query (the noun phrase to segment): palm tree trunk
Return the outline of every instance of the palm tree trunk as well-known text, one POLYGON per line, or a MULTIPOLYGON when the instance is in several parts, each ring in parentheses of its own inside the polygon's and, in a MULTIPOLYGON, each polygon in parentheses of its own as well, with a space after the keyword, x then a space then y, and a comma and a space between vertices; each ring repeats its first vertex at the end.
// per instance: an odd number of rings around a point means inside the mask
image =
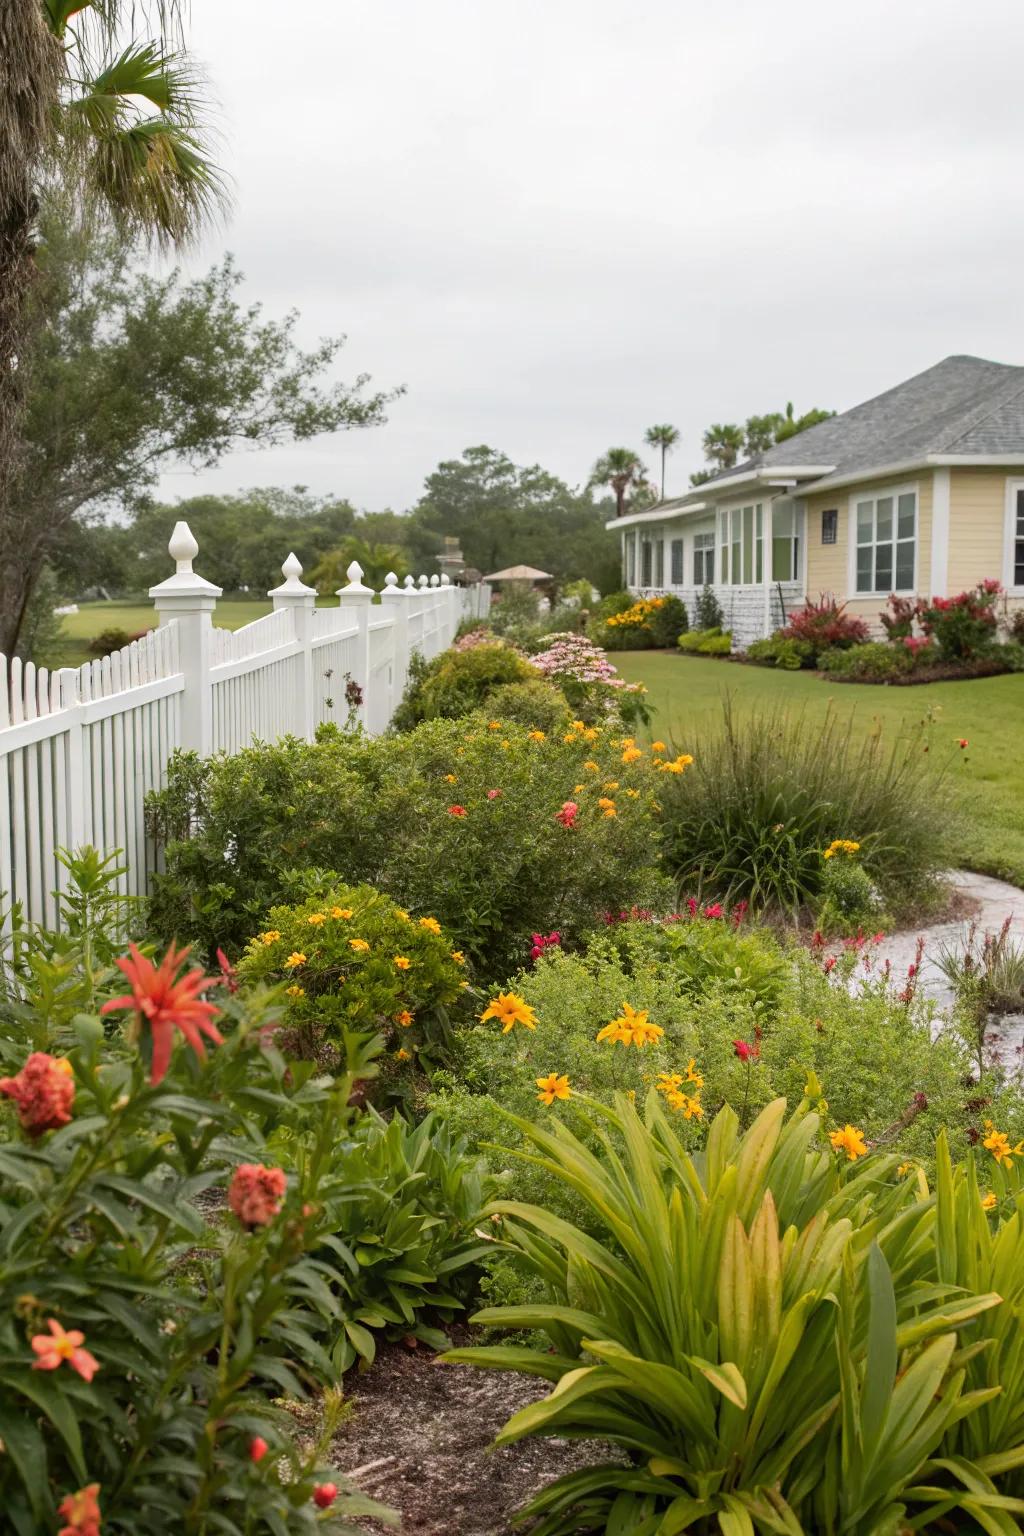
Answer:
POLYGON ((666 456, 667 448, 665 443, 661 444, 661 487, 660 498, 663 503, 665 497, 665 474, 666 456))

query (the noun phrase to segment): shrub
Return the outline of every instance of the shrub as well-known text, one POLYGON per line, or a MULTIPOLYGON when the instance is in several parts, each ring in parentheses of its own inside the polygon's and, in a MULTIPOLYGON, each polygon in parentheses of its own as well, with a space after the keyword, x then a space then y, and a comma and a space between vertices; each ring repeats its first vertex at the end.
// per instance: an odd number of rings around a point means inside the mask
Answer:
POLYGON ((659 597, 636 600, 629 608, 609 615, 598 629, 597 637, 607 649, 642 649, 652 647, 668 647, 674 645, 680 633, 686 630, 688 621, 685 605, 676 596, 667 595, 659 597))
POLYGON ((98 657, 102 657, 119 650, 145 635, 148 631, 131 633, 119 626, 110 626, 101 631, 89 641, 88 647, 91 654, 98 657))
POLYGON ((778 633, 770 637, 753 642, 747 649, 745 655, 748 660, 765 665, 773 665, 784 670, 794 670, 815 665, 815 648, 809 641, 786 638, 778 633))
POLYGON ((509 635, 538 621, 539 615, 539 592, 527 583, 512 582, 504 585, 493 598, 489 618, 492 629, 499 635, 509 635))
POLYGON ((554 681, 566 696, 573 714, 589 725, 619 720, 628 725, 647 722, 649 714, 644 702, 646 688, 641 684, 629 684, 622 678, 601 648, 579 633, 557 632, 546 637, 545 649, 533 657, 533 664, 544 676, 554 681))
POLYGON ((594 609, 591 616, 591 627, 600 626, 611 616, 622 613, 631 608, 635 600, 632 594, 625 590, 620 590, 602 597, 594 609))
POLYGON ((996 602, 1002 590, 999 582, 989 579, 971 590, 950 598, 935 597, 919 606, 919 619, 925 634, 933 638, 941 661, 965 660, 985 654, 995 639, 998 624, 996 602))
POLYGON ((694 621, 695 628, 706 631, 711 630, 721 631, 724 626, 724 614, 711 586, 706 583, 696 599, 694 621))
POLYGON ((570 710, 565 694, 556 686, 538 678, 505 684, 495 688, 488 698, 488 708, 502 721, 529 728, 539 728, 548 733, 565 730, 570 720, 570 710))
POLYGON ((537 671, 516 649, 494 639, 446 651, 429 663, 418 661, 410 669, 409 681, 392 722, 396 730, 407 731, 424 720, 461 718, 486 705, 495 689, 506 684, 537 679, 537 671))
MULTIPOLYGON (((564 1475, 547 1485, 520 1514, 540 1536, 566 1531, 662 1531, 714 1524, 736 1531, 884 1531, 963 1507, 965 1517, 983 1511, 987 1529, 1011 1530, 988 1514, 1005 1508, 998 1483, 1020 1460, 1004 1421, 995 1436, 1004 1459, 978 1433, 977 1462, 942 1459, 947 1442, 968 1447, 972 1421, 994 1394, 968 1393, 964 1365, 974 1357, 973 1379, 990 1384, 984 1356, 969 1346, 977 1331, 989 1332, 1000 1296, 979 1290, 976 1271, 947 1211, 944 1247, 936 1245, 931 1202, 915 1180, 897 1178, 896 1157, 877 1153, 858 1169, 865 1145, 855 1126, 838 1130, 824 1150, 814 1085, 788 1122, 782 1099, 769 1105, 742 1139, 728 1106, 715 1119, 704 1160, 696 1161, 655 1093, 642 1117, 622 1094, 612 1110, 587 1100, 603 1145, 593 1152, 556 1118, 543 1125, 512 1120, 551 1172, 585 1204, 592 1231, 553 1221, 543 1207, 496 1201, 509 1245, 544 1285, 543 1297, 525 1306, 484 1309, 475 1321, 490 1328, 543 1330, 546 1346, 458 1349, 447 1357, 487 1368, 529 1371, 554 1385, 549 1394, 518 1411, 496 1438, 505 1445, 533 1434, 609 1441, 626 1455, 564 1475), (945 1289, 959 1261, 965 1290, 945 1289)), ((976 1187, 960 1201, 981 1241, 976 1187)), ((1017 1215, 1007 1225, 1009 1253, 1021 1252, 1017 1215)), ((1005 1337, 1007 1370, 1016 1371, 1005 1337)))
POLYGON ((1018 607, 1009 615, 1008 626, 1011 639, 1018 644, 1024 645, 1024 607, 1018 607))
POLYGON ((917 657, 903 644, 888 644, 880 642, 868 642, 845 649, 835 648, 824 651, 818 657, 818 667, 831 676, 851 681, 884 682, 905 678, 914 668, 917 657))
POLYGON ((864 621, 846 613, 844 604, 838 604, 833 597, 823 595, 817 603, 809 602, 801 609, 791 615, 787 624, 779 633, 782 638, 798 640, 806 643, 812 647, 815 658, 825 649, 842 649, 869 641, 869 631, 864 621))
POLYGON ((167 788, 150 800, 150 824, 164 851, 165 870, 155 878, 150 920, 158 931, 195 939, 210 954, 218 945, 237 953, 263 927, 269 909, 320 893, 332 875, 341 883, 371 882, 416 916, 434 914, 484 979, 506 976, 517 964, 533 931, 563 930, 570 941, 593 928, 604 911, 665 900, 654 800, 671 774, 658 772, 645 754, 624 764, 621 737, 587 726, 552 737, 478 717, 467 722, 433 721, 401 736, 354 740, 327 730, 315 745, 290 740, 203 762, 183 753, 171 760, 167 788))
POLYGON ((879 618, 888 639, 893 643, 912 637, 914 622, 919 616, 920 605, 918 599, 902 597, 894 593, 887 598, 887 611, 880 614, 879 618))
POLYGON ((448 1008, 457 1001, 466 983, 464 959, 445 937, 435 917, 428 915, 415 920, 371 886, 326 886, 321 894, 294 906, 274 906, 266 916, 263 932, 251 938, 237 968, 240 982, 283 987, 287 999, 286 1018, 292 1050, 318 1059, 324 1042, 338 1050, 347 1027, 376 1031, 408 1057, 418 1053, 430 1057, 449 1036, 448 1008))
POLYGON ((886 749, 879 734, 866 735, 831 711, 823 725, 801 714, 792 716, 760 713, 738 720, 726 705, 721 729, 706 733, 694 769, 666 784, 662 799, 670 859, 684 891, 697 878, 721 896, 795 914, 820 897, 823 870, 822 851, 836 838, 854 838, 861 846, 861 862, 884 897, 897 908, 932 892, 953 818, 947 812, 938 824, 933 814, 942 766, 922 752, 919 737, 908 734, 886 749))
POLYGON ((878 891, 870 876, 857 859, 856 852, 846 853, 840 850, 836 855, 825 861, 821 885, 821 899, 817 917, 817 927, 825 934, 855 932, 867 924, 878 926, 883 920, 883 908, 878 891))
POLYGON ((706 655, 727 655, 731 653, 732 645, 731 631, 724 633, 717 629, 687 631, 679 635, 677 642, 680 649, 687 653, 706 655))

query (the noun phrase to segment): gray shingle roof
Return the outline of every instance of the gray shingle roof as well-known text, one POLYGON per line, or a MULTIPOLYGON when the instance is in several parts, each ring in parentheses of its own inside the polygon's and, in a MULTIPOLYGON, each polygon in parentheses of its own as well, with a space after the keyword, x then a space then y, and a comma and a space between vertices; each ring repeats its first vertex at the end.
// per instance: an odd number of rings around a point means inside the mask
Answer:
POLYGON ((1024 454, 1024 368, 965 355, 954 355, 887 391, 847 411, 818 424, 699 486, 691 493, 695 498, 714 486, 715 481, 765 466, 833 465, 831 473, 815 484, 826 485, 831 478, 924 458, 932 454, 1024 454))

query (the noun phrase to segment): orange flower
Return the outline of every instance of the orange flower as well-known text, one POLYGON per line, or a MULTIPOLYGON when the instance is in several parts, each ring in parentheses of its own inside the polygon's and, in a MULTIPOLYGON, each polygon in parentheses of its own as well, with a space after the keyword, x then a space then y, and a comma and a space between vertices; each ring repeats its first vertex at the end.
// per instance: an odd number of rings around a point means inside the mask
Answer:
POLYGON ((14 1100, 17 1106, 20 1125, 30 1136, 35 1137, 70 1121, 75 1088, 70 1062, 65 1058, 56 1058, 44 1052, 34 1052, 27 1059, 17 1076, 0 1079, 0 1092, 14 1100))
POLYGON ((538 1090, 537 1098, 540 1103, 550 1106, 555 1100, 566 1100, 570 1098, 571 1092, 568 1076, 552 1072, 545 1077, 537 1077, 536 1082, 538 1090))
POLYGON ((91 1353, 83 1348, 85 1335, 77 1330, 66 1331, 56 1319, 51 1318, 46 1321, 51 1333, 35 1335, 29 1342, 37 1357, 33 1364, 34 1369, 50 1371, 58 1369, 63 1362, 68 1362, 71 1368, 88 1383, 100 1368, 99 1363, 91 1353))
POLYGON ((448 807, 448 813, 453 816, 460 818, 465 817, 467 813, 464 806, 455 804, 448 807))
POLYGON ((100 1536, 101 1513, 98 1498, 101 1484, 93 1483, 65 1497, 58 1506, 57 1513, 66 1523, 61 1529, 57 1536, 100 1536))
POLYGON ((370 950, 370 944, 365 940, 361 938, 353 938, 348 941, 352 949, 357 952, 364 952, 370 950))
POLYGON ((451 958, 457 965, 464 966, 466 963, 464 953, 458 950, 451 952, 451 958))
POLYGON ((528 734, 528 739, 536 741, 544 741, 546 738, 546 734, 544 731, 537 729, 533 729, 528 734))
POLYGON ((395 1022, 404 1028, 410 1027, 414 1020, 414 1016, 409 1010, 405 1009, 395 1015, 395 1022))
POLYGON ((441 931, 441 926, 437 919, 431 916, 427 916, 419 918, 419 925, 437 936, 441 931))
POLYGON ((493 1018, 501 1022, 503 1033, 509 1033, 518 1022, 531 1031, 536 1028, 536 1017, 534 1009, 514 992, 499 993, 480 1016, 481 1023, 493 1018))
POLYGON ((131 984, 132 993, 107 1001, 100 1010, 102 1015, 120 1009, 134 1009, 136 1014, 135 1030, 140 1031, 144 1022, 148 1025, 152 1042, 150 1083, 156 1085, 165 1076, 171 1057, 174 1028, 179 1029, 198 1056, 205 1056, 204 1036, 219 1046, 224 1039, 211 1021, 222 1011, 199 995, 214 982, 197 967, 178 975, 189 953, 188 948, 178 951, 172 943, 158 968, 131 943, 130 957, 121 957, 115 962, 131 984))
POLYGON ((848 1160, 852 1162, 867 1154, 867 1148, 863 1132, 858 1128, 848 1124, 841 1129, 830 1133, 830 1141, 834 1149, 846 1152, 848 1160))
POLYGON ((394 1058, 400 1062, 404 1062, 411 1059, 411 1053, 404 1048, 401 1048, 394 1053, 394 1058))
POLYGON ((316 927, 322 925, 326 922, 326 914, 321 912, 317 912, 310 915, 307 919, 308 925, 316 927))
POLYGON ((331 908, 331 918, 338 920, 343 920, 350 919, 354 913, 351 909, 336 906, 331 908))
POLYGON ((228 1204, 241 1223, 249 1228, 269 1224, 278 1213, 287 1185, 286 1175, 282 1169, 256 1164, 242 1164, 237 1167, 228 1190, 228 1204))
POLYGON ((401 970, 405 970, 409 969, 411 962, 407 957, 401 956, 394 956, 394 964, 401 970))

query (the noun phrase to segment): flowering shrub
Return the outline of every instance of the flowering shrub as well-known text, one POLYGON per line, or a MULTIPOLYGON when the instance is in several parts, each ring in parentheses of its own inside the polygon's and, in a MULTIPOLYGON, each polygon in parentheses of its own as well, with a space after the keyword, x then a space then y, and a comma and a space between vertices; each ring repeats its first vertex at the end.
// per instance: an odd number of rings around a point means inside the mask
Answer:
POLYGON ((817 603, 808 601, 803 608, 791 614, 788 623, 778 632, 781 637, 805 642, 811 646, 816 656, 828 649, 842 649, 869 641, 869 629, 864 621, 847 613, 844 604, 837 603, 834 597, 822 595, 817 603))
POLYGON ((888 639, 893 642, 899 642, 912 637, 914 624, 919 612, 919 604, 917 598, 906 598, 894 593, 887 598, 887 610, 878 616, 888 639))
POLYGON ((574 713, 591 725, 618 718, 627 724, 646 721, 648 713, 643 701, 646 690, 642 684, 628 684, 608 660, 604 650, 582 635, 566 632, 545 636, 545 649, 533 657, 533 664, 544 676, 554 680, 565 694, 574 713))
POLYGON ((445 1039, 449 1030, 447 1009, 457 1002, 467 982, 465 957, 452 946, 436 918, 429 914, 414 918, 371 886, 328 886, 299 905, 271 907, 263 930, 251 939, 237 967, 240 982, 284 985, 289 1046, 304 1055, 318 1056, 324 1043, 337 1048, 347 1027, 377 1031, 392 1045, 413 1056, 422 1051, 429 1057, 445 1039))
POLYGON ((594 632, 595 638, 607 649, 637 649, 673 646, 688 624, 686 608, 681 600, 671 595, 640 599, 624 610, 607 616, 594 632))
POLYGON ((936 597, 921 603, 918 612, 919 621, 925 634, 934 639, 940 659, 944 661, 966 660, 984 653, 995 641, 998 624, 996 602, 1002 591, 1001 583, 987 579, 974 589, 951 598, 936 597))
POLYGON ((424 720, 440 718, 460 718, 487 704, 491 694, 501 685, 538 679, 537 670, 519 651, 492 634, 470 646, 448 649, 428 663, 416 654, 409 670, 409 682, 392 721, 395 730, 408 731, 424 720))
POLYGON ((847 1122, 824 1139, 820 1090, 812 1076, 797 1111, 787 1120, 784 1099, 769 1104, 741 1140, 732 1108, 722 1108, 711 1131, 707 1159, 691 1158, 686 1123, 651 1092, 642 1119, 625 1095, 617 1095, 614 1110, 589 1100, 585 1106, 602 1124, 601 1144, 593 1149, 563 1125, 509 1116, 531 1151, 582 1207, 580 1222, 554 1225, 545 1209, 499 1199, 492 1213, 512 1219, 507 1242, 544 1289, 528 1306, 487 1308, 475 1320, 486 1327, 543 1329, 550 1342, 515 1351, 486 1347, 454 1350, 447 1358, 494 1369, 531 1370, 554 1385, 548 1395, 518 1411, 497 1438, 503 1445, 533 1434, 612 1441, 626 1454, 550 1481, 520 1515, 541 1536, 563 1531, 685 1529, 705 1520, 735 1531, 883 1531, 960 1511, 968 1523, 980 1512, 986 1529, 1010 1532, 1011 1480, 1017 1479, 1019 1418, 996 1410, 989 1350, 1002 1350, 1014 1411, 1022 1406, 1012 1307, 1002 1297, 1002 1273, 1019 1297, 1024 1244, 1016 1211, 993 1240, 970 1165, 954 1174, 940 1144, 937 1224, 923 1177, 900 1177, 898 1156, 875 1151, 862 1177, 859 1162, 868 1150, 859 1126, 847 1122))

